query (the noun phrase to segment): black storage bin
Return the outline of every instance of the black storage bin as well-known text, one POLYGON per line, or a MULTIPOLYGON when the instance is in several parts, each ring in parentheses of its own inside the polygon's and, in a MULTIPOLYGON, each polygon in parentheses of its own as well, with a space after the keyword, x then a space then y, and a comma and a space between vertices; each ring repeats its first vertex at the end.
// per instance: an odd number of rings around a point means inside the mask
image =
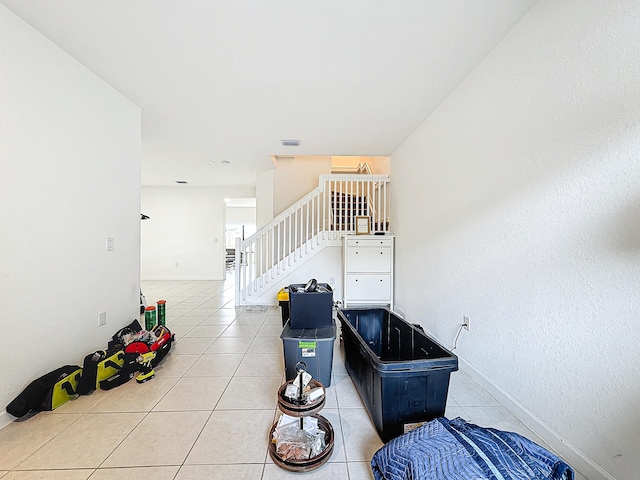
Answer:
POLYGON ((304 291, 305 284, 293 284, 289 286, 289 316, 290 328, 294 329, 317 328, 324 328, 332 326, 333 318, 333 293, 331 287, 325 283, 318 283, 316 291, 310 292, 304 291))
POLYGON ((385 308, 338 310, 344 346, 346 368, 356 387, 382 440, 386 442, 410 430, 417 424, 444 416, 451 372, 458 370, 458 360, 456 356, 418 329, 385 308))

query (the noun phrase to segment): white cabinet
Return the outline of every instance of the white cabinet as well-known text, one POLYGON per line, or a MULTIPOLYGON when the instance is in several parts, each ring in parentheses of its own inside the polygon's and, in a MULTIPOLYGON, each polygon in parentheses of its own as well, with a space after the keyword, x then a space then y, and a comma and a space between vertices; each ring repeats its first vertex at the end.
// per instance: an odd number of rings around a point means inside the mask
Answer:
POLYGON ((394 235, 353 235, 343 237, 343 271, 344 275, 343 288, 343 299, 344 307, 352 307, 356 305, 387 305, 393 310, 393 289, 394 235))

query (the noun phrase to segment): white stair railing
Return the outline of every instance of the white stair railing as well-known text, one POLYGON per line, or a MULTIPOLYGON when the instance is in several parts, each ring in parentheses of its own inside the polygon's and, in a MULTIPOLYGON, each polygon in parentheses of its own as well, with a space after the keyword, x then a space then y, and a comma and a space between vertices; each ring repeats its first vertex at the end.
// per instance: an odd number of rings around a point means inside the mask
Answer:
POLYGON ((370 228, 372 233, 388 231, 388 190, 389 177, 381 175, 338 175, 320 175, 319 186, 280 214, 260 230, 243 241, 236 239, 235 270, 236 305, 247 304, 265 288, 271 287, 281 275, 289 274, 303 260, 322 249, 328 241, 339 241, 345 234, 354 232, 354 216, 368 216, 371 220, 370 228))

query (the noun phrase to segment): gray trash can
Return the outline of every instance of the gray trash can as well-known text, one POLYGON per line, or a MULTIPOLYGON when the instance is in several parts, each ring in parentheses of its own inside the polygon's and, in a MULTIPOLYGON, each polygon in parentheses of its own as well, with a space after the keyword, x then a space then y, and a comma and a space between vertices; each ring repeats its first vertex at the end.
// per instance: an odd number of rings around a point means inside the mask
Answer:
POLYGON ((320 328, 290 329, 290 322, 286 322, 280 337, 283 341, 286 376, 286 380, 293 380, 296 375, 296 364, 303 361, 306 365, 306 371, 315 379, 328 388, 331 383, 331 379, 334 343, 336 336, 336 323, 332 321, 332 326, 320 328))

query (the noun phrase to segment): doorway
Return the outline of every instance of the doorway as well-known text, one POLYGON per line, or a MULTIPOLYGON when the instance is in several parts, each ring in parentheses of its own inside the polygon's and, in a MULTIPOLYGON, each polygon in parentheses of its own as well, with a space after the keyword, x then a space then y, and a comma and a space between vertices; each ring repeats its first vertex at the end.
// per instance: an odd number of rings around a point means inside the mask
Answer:
POLYGON ((244 240, 256 232, 257 228, 256 217, 256 198, 226 198, 225 221, 225 265, 228 276, 235 266, 235 254, 236 238, 244 240))

